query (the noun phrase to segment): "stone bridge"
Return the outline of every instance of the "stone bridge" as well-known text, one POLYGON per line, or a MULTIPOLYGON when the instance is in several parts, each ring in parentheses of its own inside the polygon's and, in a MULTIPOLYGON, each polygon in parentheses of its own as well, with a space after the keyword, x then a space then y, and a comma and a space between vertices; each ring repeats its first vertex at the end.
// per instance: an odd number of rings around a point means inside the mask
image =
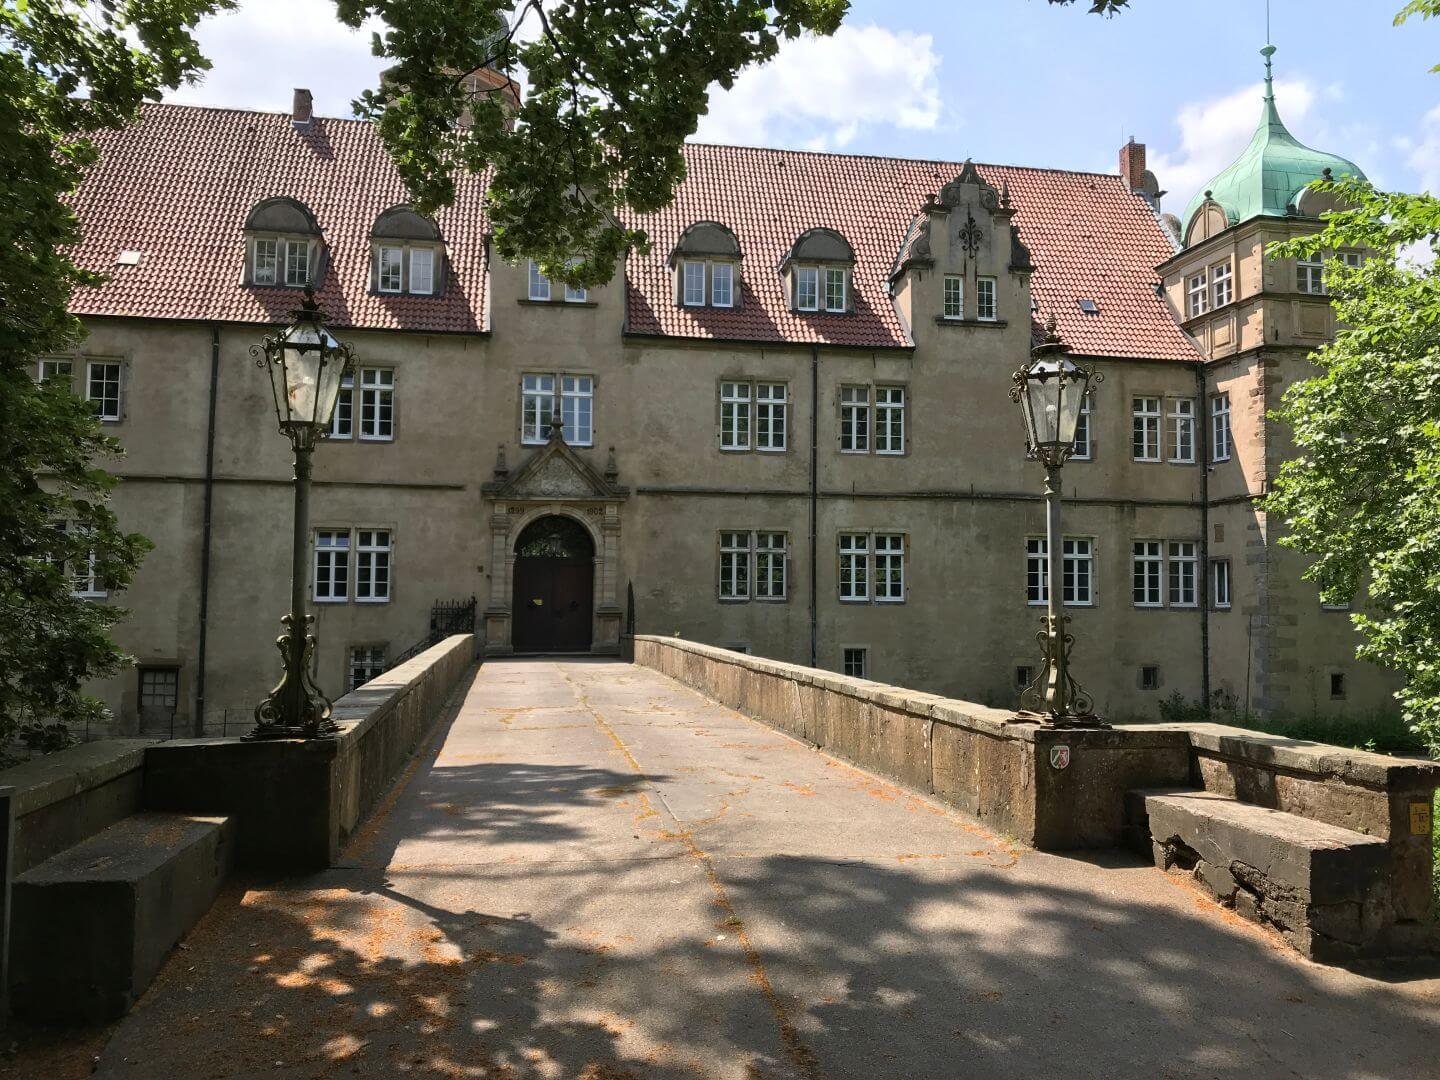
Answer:
MULTIPOLYGON (((1440 1075, 1440 978, 1418 962, 1374 970, 1321 966, 1299 956, 1272 932, 1244 921, 1189 883, 1119 851, 1055 855, 1018 843, 944 803, 859 769, 730 709, 652 668, 617 661, 492 661, 462 680, 425 746, 329 869, 298 878, 235 877, 127 1017, 92 1040, 99 1075, 136 1078, 372 1076, 658 1078, 1247 1077, 1415 1077, 1440 1075)), ((38 1059, 21 1057, 0 1072, 40 1076, 38 1059)))

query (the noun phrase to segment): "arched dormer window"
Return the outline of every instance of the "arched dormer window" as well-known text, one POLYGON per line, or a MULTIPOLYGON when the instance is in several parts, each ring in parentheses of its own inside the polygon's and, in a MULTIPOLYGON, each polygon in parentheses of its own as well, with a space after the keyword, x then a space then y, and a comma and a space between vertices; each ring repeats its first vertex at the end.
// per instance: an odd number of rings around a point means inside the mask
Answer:
POLYGON ((826 228, 815 228, 802 233, 783 260, 780 269, 792 310, 800 312, 817 312, 843 313, 853 311, 853 278, 854 252, 848 241, 837 231, 826 228))
POLYGON ((691 225, 682 234, 671 254, 670 264, 675 276, 675 293, 677 305, 687 307, 733 308, 739 306, 739 270, 742 256, 740 247, 733 233, 728 227, 714 221, 703 221, 691 225))
POLYGON ((402 204, 385 211, 377 219, 371 234, 371 290, 382 294, 437 295, 443 291, 444 246, 440 231, 434 222, 402 204))
POLYGON ((247 217, 245 224, 247 251, 245 281, 251 285, 302 288, 318 282, 323 250, 323 240, 314 215, 306 206, 294 199, 279 197, 265 200, 255 206, 247 217))

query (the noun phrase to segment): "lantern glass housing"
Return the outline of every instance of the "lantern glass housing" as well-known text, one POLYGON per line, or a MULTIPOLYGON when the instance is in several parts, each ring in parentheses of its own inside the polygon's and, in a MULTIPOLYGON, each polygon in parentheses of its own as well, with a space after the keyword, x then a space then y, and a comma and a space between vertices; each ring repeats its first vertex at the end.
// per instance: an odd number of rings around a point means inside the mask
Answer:
POLYGON ((350 350, 339 343, 321 322, 312 302, 307 299, 306 306, 296 313, 296 320, 283 334, 267 343, 265 354, 280 429, 301 444, 311 445, 331 423, 343 380, 350 363, 350 350))
POLYGON ((1024 389, 1020 399, 1031 444, 1036 451, 1045 453, 1066 452, 1072 448, 1089 381, 1089 373, 1062 354, 1037 358, 1024 370, 1024 389))

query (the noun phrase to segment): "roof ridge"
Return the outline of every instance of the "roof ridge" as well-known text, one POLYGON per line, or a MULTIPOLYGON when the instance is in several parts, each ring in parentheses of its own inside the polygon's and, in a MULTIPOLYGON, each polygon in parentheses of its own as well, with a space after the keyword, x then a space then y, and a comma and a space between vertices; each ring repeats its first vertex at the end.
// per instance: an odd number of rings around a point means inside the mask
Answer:
MULTIPOLYGON (((888 161, 951 166, 963 165, 963 161, 959 162, 949 160, 911 157, 900 155, 826 151, 743 144, 686 140, 685 147, 726 149, 789 154, 832 159, 888 161)), ((1119 173, 997 162, 973 161, 977 168, 995 168, 1120 179, 1119 173)))
MULTIPOLYGON (((289 120, 291 114, 281 111, 249 108, 234 106, 220 106, 197 104, 185 102, 147 101, 141 103, 141 111, 156 109, 219 113, 264 116, 289 120)), ((339 123, 371 125, 371 121, 364 118, 322 116, 317 114, 312 119, 339 123)))

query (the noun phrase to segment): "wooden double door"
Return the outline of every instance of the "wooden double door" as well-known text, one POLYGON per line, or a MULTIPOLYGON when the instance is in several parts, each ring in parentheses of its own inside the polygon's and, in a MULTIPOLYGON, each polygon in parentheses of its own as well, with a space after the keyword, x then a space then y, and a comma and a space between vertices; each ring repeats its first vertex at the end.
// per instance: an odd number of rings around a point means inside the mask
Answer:
POLYGON ((513 623, 512 646, 515 652, 537 653, 588 652, 592 646, 594 570, 594 548, 583 528, 570 519, 547 517, 527 528, 516 543, 512 598, 513 623))

